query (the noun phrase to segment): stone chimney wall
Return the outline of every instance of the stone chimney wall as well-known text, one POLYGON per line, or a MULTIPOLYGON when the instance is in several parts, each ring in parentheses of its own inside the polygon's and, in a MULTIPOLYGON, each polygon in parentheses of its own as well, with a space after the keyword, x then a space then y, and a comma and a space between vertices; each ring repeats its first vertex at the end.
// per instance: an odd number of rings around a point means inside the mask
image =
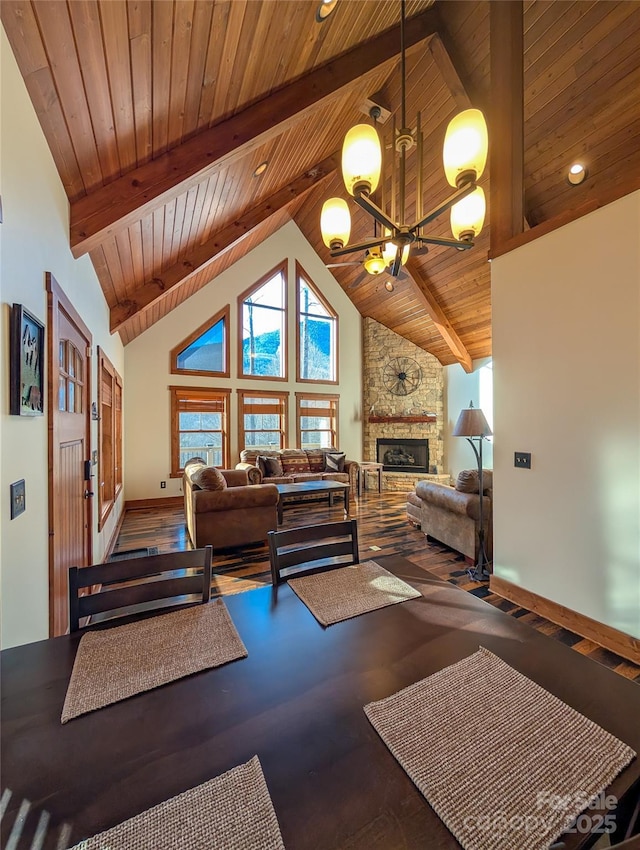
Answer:
POLYGON ((383 472, 383 485, 386 490, 410 491, 417 481, 426 479, 446 483, 450 482, 449 475, 444 474, 444 370, 437 358, 370 318, 364 318, 363 325, 364 397, 363 402, 363 461, 376 461, 376 438, 416 438, 429 440, 429 475, 392 472, 383 472), (394 395, 384 384, 384 366, 399 357, 408 357, 420 364, 421 382, 416 390, 407 395, 394 395), (435 422, 370 422, 370 416, 394 417, 420 417, 435 414, 435 422))

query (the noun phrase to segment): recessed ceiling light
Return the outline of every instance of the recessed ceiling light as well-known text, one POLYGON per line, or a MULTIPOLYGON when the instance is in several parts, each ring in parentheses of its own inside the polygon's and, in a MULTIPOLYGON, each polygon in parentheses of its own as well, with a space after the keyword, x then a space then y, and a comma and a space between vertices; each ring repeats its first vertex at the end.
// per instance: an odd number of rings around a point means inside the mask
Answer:
POLYGON ((254 177, 257 177, 263 174, 266 170, 268 166, 268 161, 264 161, 258 165, 254 171, 253 174, 254 177))
POLYGON ((394 285, 392 281, 388 280, 385 283, 385 289, 389 292, 393 292, 394 290, 394 285))
POLYGON ((338 0, 322 0, 317 9, 315 18, 318 23, 323 23, 334 10, 337 4, 338 0))
POLYGON ((578 185, 584 181, 587 175, 587 170, 583 164, 576 162, 570 166, 567 176, 568 182, 573 185, 578 185))

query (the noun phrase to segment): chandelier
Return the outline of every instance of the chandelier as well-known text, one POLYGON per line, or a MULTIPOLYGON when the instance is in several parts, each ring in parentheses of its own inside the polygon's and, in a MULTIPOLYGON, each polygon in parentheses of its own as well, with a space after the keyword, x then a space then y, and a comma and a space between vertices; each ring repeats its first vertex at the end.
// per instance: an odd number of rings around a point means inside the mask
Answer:
POLYGON ((397 277, 412 248, 420 248, 423 254, 431 244, 463 250, 471 248, 483 225, 486 207, 484 191, 476 184, 485 169, 488 147, 487 126, 482 112, 477 109, 467 109, 455 116, 448 125, 443 148, 443 163, 446 180, 456 191, 426 214, 423 209, 423 141, 420 112, 417 116, 415 129, 407 128, 406 116, 405 0, 401 0, 401 128, 393 127, 395 153, 389 213, 373 201, 372 196, 379 184, 382 170, 382 149, 375 122, 381 111, 375 107, 369 112, 375 124, 359 124, 351 128, 345 136, 342 152, 342 176, 347 190, 357 205, 370 214, 374 221, 374 237, 349 246, 351 219, 346 200, 332 197, 323 204, 320 223, 323 241, 334 258, 357 251, 367 251, 363 265, 370 274, 377 274, 386 270, 397 277), (415 144, 417 166, 416 193, 416 221, 408 225, 405 214, 407 153, 415 144), (423 228, 449 209, 453 238, 424 234, 423 228))

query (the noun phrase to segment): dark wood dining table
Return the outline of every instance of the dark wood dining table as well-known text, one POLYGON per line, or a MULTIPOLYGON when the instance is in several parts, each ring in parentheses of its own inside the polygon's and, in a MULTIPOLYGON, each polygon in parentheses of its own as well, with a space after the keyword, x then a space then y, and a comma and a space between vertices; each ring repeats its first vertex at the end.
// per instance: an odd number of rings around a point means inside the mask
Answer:
MULTIPOLYGON (((364 715, 363 705, 387 696, 467 656, 483 646, 640 752, 640 687, 468 593, 442 581, 399 555, 375 559, 425 595, 323 629, 285 583, 276 590, 270 586, 224 598, 248 652, 248 658, 191 676, 83 716, 61 726, 60 715, 81 632, 2 651, 2 787, 10 791, 2 821, 3 848, 22 804, 24 828, 17 850, 29 848, 43 810, 49 815, 43 848, 56 847, 62 825, 68 824, 69 844, 99 832, 259 755, 287 850, 381 850, 459 848, 459 844, 401 768, 364 715)), ((637 757, 606 790, 627 806, 638 795, 640 764, 637 757)), ((588 835, 567 835, 565 848, 588 847, 588 835)), ((482 716, 474 716, 460 734, 482 730, 482 716)))

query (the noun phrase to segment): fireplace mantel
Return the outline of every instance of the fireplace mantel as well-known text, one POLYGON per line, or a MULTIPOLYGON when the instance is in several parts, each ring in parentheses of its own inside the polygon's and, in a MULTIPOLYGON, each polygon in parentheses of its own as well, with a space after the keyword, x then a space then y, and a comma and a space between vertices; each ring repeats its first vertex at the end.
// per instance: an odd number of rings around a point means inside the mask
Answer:
POLYGON ((429 423, 438 421, 436 415, 423 414, 421 415, 383 415, 373 414, 368 417, 368 421, 371 423, 429 423))

